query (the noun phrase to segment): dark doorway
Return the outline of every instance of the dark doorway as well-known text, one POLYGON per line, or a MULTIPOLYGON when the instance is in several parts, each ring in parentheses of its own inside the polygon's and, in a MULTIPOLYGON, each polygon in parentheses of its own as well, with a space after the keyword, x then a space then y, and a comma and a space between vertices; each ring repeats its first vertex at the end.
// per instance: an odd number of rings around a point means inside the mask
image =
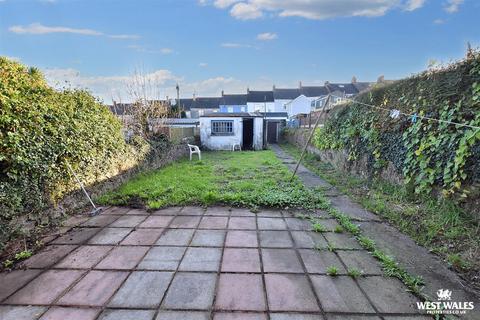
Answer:
POLYGON ((278 122, 266 122, 268 123, 267 128, 268 128, 267 133, 267 142, 270 143, 277 143, 278 141, 278 122))
POLYGON ((243 121, 243 143, 242 150, 252 150, 253 148, 253 138, 254 132, 253 119, 251 118, 244 118, 243 121))

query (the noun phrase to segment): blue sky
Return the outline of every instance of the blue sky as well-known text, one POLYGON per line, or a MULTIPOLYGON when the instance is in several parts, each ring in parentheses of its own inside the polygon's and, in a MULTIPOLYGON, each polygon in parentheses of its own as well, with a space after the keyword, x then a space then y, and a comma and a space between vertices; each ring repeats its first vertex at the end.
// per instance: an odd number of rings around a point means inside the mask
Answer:
POLYGON ((149 94, 161 98, 174 95, 175 82, 180 82, 181 96, 219 95, 222 88, 226 92, 244 92, 246 88, 257 89, 271 88, 273 83, 278 87, 297 86, 300 80, 304 85, 321 84, 325 81, 348 82, 354 74, 361 81, 375 81, 380 74, 389 79, 398 79, 423 70, 431 59, 445 62, 463 57, 468 40, 475 46, 480 44, 480 1, 472 0, 188 0, 0 0, 0 53, 41 69, 53 85, 62 85, 66 80, 73 86, 86 87, 109 103, 113 99, 125 101, 131 100, 132 75, 137 71, 154 84, 149 94))

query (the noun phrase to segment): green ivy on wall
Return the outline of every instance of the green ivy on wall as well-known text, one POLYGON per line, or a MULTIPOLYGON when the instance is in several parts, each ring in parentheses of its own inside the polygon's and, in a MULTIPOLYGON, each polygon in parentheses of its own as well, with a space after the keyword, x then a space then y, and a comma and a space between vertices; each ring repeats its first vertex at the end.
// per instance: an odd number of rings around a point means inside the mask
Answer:
MULTIPOLYGON (((403 174, 406 184, 411 185, 416 193, 430 192, 434 188, 441 188, 443 196, 468 197, 478 183, 480 175, 478 166, 480 145, 480 130, 426 119, 414 121, 409 117, 402 116, 398 119, 389 118, 389 112, 352 102, 336 111, 315 134, 314 143, 316 147, 323 150, 334 149, 344 149, 348 151, 350 160, 354 161, 366 156, 372 173, 378 172, 389 162, 395 166, 398 172, 403 174)), ((411 114, 480 127, 480 53, 471 53, 468 59, 436 71, 427 71, 416 76, 385 85, 380 85, 356 98, 358 102, 390 109, 397 109, 406 114, 411 114)))

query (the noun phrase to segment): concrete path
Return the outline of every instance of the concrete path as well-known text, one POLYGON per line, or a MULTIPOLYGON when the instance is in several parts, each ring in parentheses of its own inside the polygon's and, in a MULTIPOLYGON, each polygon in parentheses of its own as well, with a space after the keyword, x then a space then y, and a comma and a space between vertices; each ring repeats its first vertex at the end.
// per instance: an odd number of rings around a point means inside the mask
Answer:
MULTIPOLYGON (((459 316, 466 319, 480 319, 480 304, 479 293, 471 288, 453 271, 448 268, 446 263, 410 238, 391 226, 373 213, 368 211, 340 192, 330 184, 302 165, 300 165, 297 174, 305 185, 312 188, 321 187, 325 192, 326 197, 330 200, 332 206, 347 215, 358 224, 364 235, 375 241, 378 247, 387 254, 393 256, 400 265, 411 274, 420 276, 424 279, 425 285, 422 292, 430 297, 430 301, 437 301, 437 290, 446 289, 452 291, 452 301, 465 302, 474 302, 475 310, 459 316)), ((271 145, 272 149, 280 160, 293 172, 297 161, 277 145, 271 145)))
POLYGON ((210 319, 219 320, 246 319, 250 320, 363 319, 425 319, 416 315, 416 300, 397 279, 385 278, 377 262, 347 234, 331 232, 338 223, 319 212, 322 223, 330 231, 323 233, 313 233, 308 222, 294 217, 295 212, 277 211, 262 211, 255 214, 246 209, 231 209, 224 207, 210 207, 206 209, 197 207, 169 208, 148 213, 144 210, 112 207, 96 217, 75 216, 66 221, 71 230, 51 241, 44 250, 25 261, 20 270, 0 274, 0 320, 48 319, 69 320, 117 320, 210 319), (347 275, 347 270, 354 269, 362 271, 363 275, 355 279, 347 275), (337 277, 326 274, 329 267, 337 267, 337 277), (335 246, 335 252, 326 249, 335 246))

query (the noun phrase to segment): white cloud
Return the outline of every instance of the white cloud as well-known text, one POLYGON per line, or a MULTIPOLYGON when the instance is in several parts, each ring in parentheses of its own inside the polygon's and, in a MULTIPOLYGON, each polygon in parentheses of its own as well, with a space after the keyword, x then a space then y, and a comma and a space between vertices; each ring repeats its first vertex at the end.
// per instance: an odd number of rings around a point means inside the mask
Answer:
POLYGON ((159 54, 157 53, 164 54, 170 54, 174 52, 174 50, 170 48, 151 49, 146 47, 142 45, 132 44, 133 45, 128 45, 127 48, 132 49, 139 52, 146 53, 159 54))
POLYGON ((65 33, 85 35, 92 36, 105 36, 116 39, 136 39, 140 37, 137 35, 129 35, 125 34, 117 35, 109 35, 99 31, 91 29, 81 28, 75 28, 60 26, 46 26, 39 23, 33 23, 26 26, 18 25, 12 26, 8 28, 9 31, 18 34, 23 34, 42 35, 56 33, 65 33))
POLYGON ((263 16, 262 10, 258 7, 255 5, 251 3, 245 3, 241 2, 234 5, 230 11, 231 16, 241 20, 246 20, 255 19, 259 18, 263 16))
POLYGON ((276 33, 266 32, 267 33, 262 33, 257 35, 257 39, 262 41, 266 41, 273 40, 278 38, 278 35, 276 33))
POLYGON ((444 24, 446 21, 442 19, 436 19, 432 22, 435 24, 444 24))
MULTIPOLYGON (((22 60, 18 57, 12 56, 8 56, 4 55, 2 56, 8 59, 14 61, 19 62, 22 60)), ((1 3, 1 0, 0 1, 1 3)))
POLYGON ((445 11, 449 13, 454 13, 458 11, 461 4, 462 5, 464 1, 465 0, 448 0, 444 8, 445 11))
POLYGON ((199 67, 207 67, 208 65, 208 64, 204 62, 200 62, 202 63, 199 63, 199 67))
POLYGON ((228 7, 240 1, 241 0, 215 0, 213 4, 214 4, 215 7, 223 9, 228 7))
POLYGON ((247 44, 233 43, 223 43, 222 42, 221 47, 228 48, 251 48, 252 46, 247 44))
MULTIPOLYGON (((325 19, 339 17, 349 17, 356 16, 373 17, 385 15, 390 10, 397 8, 402 8, 408 11, 413 11, 423 7, 427 0, 236 0, 224 0, 206 1, 201 1, 202 5, 212 4, 217 7, 224 9, 232 5, 234 6, 230 9, 230 14, 234 17, 241 20, 257 19, 262 17, 267 14, 271 14, 282 17, 301 17, 309 19, 325 19)), ((449 0, 452 1, 460 1, 458 0, 449 0)))
POLYGON ((406 4, 405 5, 405 10, 409 11, 413 11, 418 9, 424 6, 426 0, 408 0, 406 4))
MULTIPOLYGON (((219 96, 221 91, 230 92, 236 92, 240 93, 245 92, 247 87, 254 88, 257 90, 267 90, 272 88, 273 82, 271 79, 263 77, 248 82, 231 77, 219 76, 193 82, 187 81, 184 77, 178 76, 167 70, 156 70, 156 71, 145 73, 140 72, 142 81, 155 90, 149 90, 147 94, 147 98, 158 99, 163 99, 167 96, 172 97, 176 96, 175 86, 178 82, 180 89, 181 97, 191 97, 194 92, 199 96, 219 96)), ((88 89, 96 96, 100 97, 106 103, 111 103, 112 99, 123 102, 131 102, 133 98, 128 88, 132 86, 138 78, 134 74, 128 75, 102 76, 88 76, 73 68, 57 68, 43 70, 46 78, 50 85, 59 88, 67 87, 88 89)))

